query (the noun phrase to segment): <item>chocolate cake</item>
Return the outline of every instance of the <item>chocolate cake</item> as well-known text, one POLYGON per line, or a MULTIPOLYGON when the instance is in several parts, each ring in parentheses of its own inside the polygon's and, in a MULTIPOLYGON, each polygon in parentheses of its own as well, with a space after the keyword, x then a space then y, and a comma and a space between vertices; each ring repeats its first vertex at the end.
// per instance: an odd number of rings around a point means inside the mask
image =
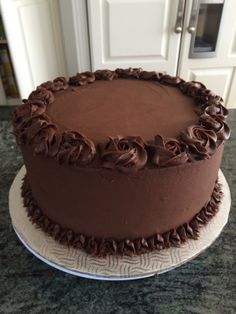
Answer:
POLYGON ((79 73, 68 80, 62 77, 43 83, 32 92, 15 111, 13 119, 15 136, 22 152, 27 172, 22 185, 22 196, 29 218, 45 232, 66 245, 85 250, 89 254, 104 256, 108 254, 139 254, 172 246, 179 246, 189 238, 197 239, 200 227, 208 222, 217 212, 221 198, 221 189, 217 179, 225 140, 229 139, 230 131, 226 122, 227 110, 223 105, 223 100, 198 81, 186 82, 181 78, 159 73, 130 68, 79 73))

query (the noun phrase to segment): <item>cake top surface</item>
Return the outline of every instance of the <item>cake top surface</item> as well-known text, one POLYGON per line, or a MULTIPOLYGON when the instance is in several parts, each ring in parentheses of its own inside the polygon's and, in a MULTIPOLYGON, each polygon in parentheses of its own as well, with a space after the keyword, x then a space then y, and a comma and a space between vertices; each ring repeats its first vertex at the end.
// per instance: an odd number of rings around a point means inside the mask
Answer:
POLYGON ((221 143, 229 138, 230 132, 226 119, 228 112, 223 103, 223 99, 208 89, 202 83, 194 81, 187 82, 180 78, 152 71, 144 71, 140 68, 130 69, 103 70, 79 73, 68 80, 62 76, 46 82, 37 87, 14 113, 13 119, 14 129, 17 141, 21 145, 29 145, 35 153, 56 159, 60 164, 67 164, 82 167, 86 166, 113 169, 128 173, 135 172, 145 167, 168 167, 210 158, 221 143))
POLYGON ((156 81, 127 80, 122 78, 109 81, 98 80, 93 84, 86 85, 75 88, 70 86, 65 92, 58 93, 55 97, 55 101, 48 106, 46 111, 53 121, 59 126, 60 130, 75 130, 84 134, 96 143, 104 142, 110 136, 115 136, 119 135, 126 136, 140 136, 145 140, 152 140, 156 134, 160 134, 165 137, 176 137, 183 130, 190 125, 197 123, 198 117, 194 110, 195 108, 193 99, 185 95, 177 88, 170 86, 161 84, 156 81))

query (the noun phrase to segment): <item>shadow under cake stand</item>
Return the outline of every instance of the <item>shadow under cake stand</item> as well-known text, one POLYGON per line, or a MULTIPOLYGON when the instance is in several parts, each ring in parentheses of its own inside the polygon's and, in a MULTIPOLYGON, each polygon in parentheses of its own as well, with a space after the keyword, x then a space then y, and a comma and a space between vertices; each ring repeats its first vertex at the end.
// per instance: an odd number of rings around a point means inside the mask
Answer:
POLYGON ((9 196, 9 208, 13 227, 19 239, 32 254, 49 265, 64 272, 87 278, 105 280, 127 280, 144 278, 169 271, 191 260, 197 256, 212 244, 220 234, 227 222, 231 203, 230 191, 226 180, 221 170, 219 172, 219 183, 222 184, 223 196, 218 212, 210 221, 207 225, 200 228, 200 235, 198 240, 190 239, 180 247, 173 247, 159 251, 155 251, 132 257, 126 256, 122 257, 108 256, 105 258, 97 258, 89 255, 83 251, 78 249, 70 248, 57 242, 30 222, 23 204, 23 200, 21 196, 21 188, 22 180, 26 172, 24 165, 16 176, 10 189, 9 196))

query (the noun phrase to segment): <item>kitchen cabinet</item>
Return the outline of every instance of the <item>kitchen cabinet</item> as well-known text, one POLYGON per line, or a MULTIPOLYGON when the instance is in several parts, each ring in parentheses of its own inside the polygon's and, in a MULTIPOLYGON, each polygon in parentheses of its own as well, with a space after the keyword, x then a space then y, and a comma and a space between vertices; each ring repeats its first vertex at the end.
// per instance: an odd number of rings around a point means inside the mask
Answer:
POLYGON ((66 71, 62 38, 61 33, 61 27, 58 0, 0 0, 1 11, 5 28, 18 85, 19 91, 22 98, 27 97, 33 89, 42 82, 55 78, 56 76, 65 75, 66 71))
POLYGON ((234 97, 236 88, 236 81, 235 77, 236 73, 236 0, 214 1, 205 1, 201 0, 194 2, 198 5, 196 8, 197 14, 195 27, 195 31, 189 32, 191 20, 191 14, 193 14, 193 7, 194 1, 186 1, 186 5, 182 44, 180 53, 178 69, 178 74, 186 80, 198 80, 206 84, 208 88, 212 89, 216 93, 220 95, 224 98, 227 107, 236 107, 236 97, 234 97), (194 43, 196 53, 194 54, 194 43))
POLYGON ((21 97, 26 97, 30 91, 41 82, 51 79, 59 75, 72 75, 76 72, 106 68, 113 69, 120 67, 141 67, 146 70, 155 70, 181 76, 186 80, 199 80, 225 99, 227 107, 236 109, 236 0, 230 0, 0 0, 2 14, 6 30, 10 52, 21 97))
POLYGON ((129 1, 110 0, 94 1, 88 1, 89 24, 91 47, 92 68, 114 68, 121 67, 125 68, 130 67, 142 67, 148 70, 158 69, 160 71, 166 71, 170 74, 175 75, 177 70, 178 54, 177 52, 180 48, 181 33, 174 32, 175 22, 175 18, 177 14, 178 1, 164 0, 147 0, 143 1, 137 0, 129 1))
POLYGON ((142 67, 147 70, 154 69, 174 75, 178 75, 187 80, 200 80, 216 93, 223 97, 228 107, 236 107, 236 77, 236 0, 177 0, 173 1, 167 0, 88 0, 88 15, 90 46, 92 69, 126 67, 142 67))

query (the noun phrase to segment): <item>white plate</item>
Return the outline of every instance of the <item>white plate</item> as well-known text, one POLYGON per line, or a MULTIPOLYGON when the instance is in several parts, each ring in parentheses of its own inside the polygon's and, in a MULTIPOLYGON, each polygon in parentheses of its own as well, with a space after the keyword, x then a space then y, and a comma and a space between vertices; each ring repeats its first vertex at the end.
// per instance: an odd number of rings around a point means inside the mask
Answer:
POLYGON ((180 247, 173 247, 160 251, 155 251, 137 256, 130 257, 128 256, 121 257, 109 256, 105 258, 97 258, 89 255, 81 250, 67 247, 58 243, 52 238, 43 232, 29 221, 23 203, 21 195, 21 188, 22 180, 25 174, 25 167, 22 167, 14 180, 9 193, 9 208, 13 227, 19 239, 32 254, 49 265, 62 271, 75 275, 87 278, 105 280, 127 280, 145 278, 171 270, 189 261, 198 255, 211 245, 221 232, 228 220, 231 201, 229 188, 223 173, 219 170, 219 180, 222 185, 224 195, 220 207, 219 211, 208 224, 200 229, 200 235, 198 240, 189 239, 185 244, 180 247))

